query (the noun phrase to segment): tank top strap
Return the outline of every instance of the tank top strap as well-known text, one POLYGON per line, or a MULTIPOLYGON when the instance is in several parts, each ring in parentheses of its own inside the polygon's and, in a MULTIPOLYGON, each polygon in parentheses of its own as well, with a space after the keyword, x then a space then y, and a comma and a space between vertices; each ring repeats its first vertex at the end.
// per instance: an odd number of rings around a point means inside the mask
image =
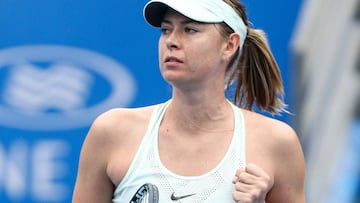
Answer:
POLYGON ((155 106, 153 111, 149 122, 147 132, 146 130, 145 136, 150 136, 155 128, 159 126, 164 116, 165 112, 167 108, 167 107, 171 101, 172 100, 169 100, 165 102, 157 105, 155 106))
POLYGON ((242 110, 231 102, 229 101, 230 105, 231 104, 234 114, 234 134, 236 137, 236 141, 234 142, 240 145, 235 147, 238 151, 240 158, 240 168, 241 166, 244 170, 246 166, 246 138, 245 121, 242 110))

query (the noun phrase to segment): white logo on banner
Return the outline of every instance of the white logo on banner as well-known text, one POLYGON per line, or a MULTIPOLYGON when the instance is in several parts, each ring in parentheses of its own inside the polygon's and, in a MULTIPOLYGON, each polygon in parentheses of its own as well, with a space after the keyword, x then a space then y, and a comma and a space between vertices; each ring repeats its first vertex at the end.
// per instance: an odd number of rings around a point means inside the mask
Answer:
POLYGON ((77 48, 61 46, 23 46, 0 50, 0 69, 7 68, 6 77, 2 79, 4 85, 0 86, 0 125, 23 129, 44 130, 56 130, 69 129, 83 127, 90 124, 97 115, 110 108, 117 107, 123 107, 130 104, 135 94, 135 82, 133 78, 123 66, 110 58, 100 54, 86 50, 77 48), (97 85, 97 81, 101 81, 101 85, 97 85), (93 96, 96 92, 101 96, 93 96), (89 101, 95 97, 95 101, 89 101))

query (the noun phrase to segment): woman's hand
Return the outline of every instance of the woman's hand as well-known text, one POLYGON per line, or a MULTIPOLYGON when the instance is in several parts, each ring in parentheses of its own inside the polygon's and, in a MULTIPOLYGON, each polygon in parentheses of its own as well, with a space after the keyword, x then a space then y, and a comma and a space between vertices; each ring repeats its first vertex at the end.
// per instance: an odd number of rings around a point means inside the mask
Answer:
POLYGON ((254 164, 247 164, 245 171, 242 169, 238 169, 232 182, 235 184, 235 190, 233 193, 233 199, 238 203, 265 203, 265 199, 267 194, 273 186, 274 182, 273 176, 271 177, 262 169, 254 164))

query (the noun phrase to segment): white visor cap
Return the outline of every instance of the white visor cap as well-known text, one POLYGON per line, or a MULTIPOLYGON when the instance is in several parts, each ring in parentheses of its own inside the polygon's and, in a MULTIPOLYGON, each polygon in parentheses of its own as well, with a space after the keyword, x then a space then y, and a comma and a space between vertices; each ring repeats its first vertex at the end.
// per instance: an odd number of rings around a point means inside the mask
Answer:
POLYGON ((185 16, 193 20, 198 22, 209 23, 221 23, 223 22, 229 26, 236 33, 240 35, 240 50, 244 42, 247 35, 247 28, 240 16, 236 12, 231 6, 222 0, 150 0, 145 6, 143 12, 145 18, 147 22, 151 25, 156 27, 160 27, 164 16, 168 8, 171 8, 185 16))

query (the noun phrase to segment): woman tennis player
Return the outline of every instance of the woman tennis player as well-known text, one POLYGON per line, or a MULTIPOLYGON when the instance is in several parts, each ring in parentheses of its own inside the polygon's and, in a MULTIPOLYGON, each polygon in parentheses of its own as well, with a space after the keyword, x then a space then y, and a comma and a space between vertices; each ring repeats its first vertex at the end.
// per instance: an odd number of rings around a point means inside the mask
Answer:
POLYGON ((254 29, 249 24, 244 7, 238 0, 152 0, 145 5, 144 14, 146 20, 150 25, 161 28, 161 35, 159 41, 159 63, 162 76, 172 87, 172 99, 156 105, 130 109, 120 108, 103 113, 95 120, 83 144, 76 183, 73 196, 73 203, 120 203, 137 202, 226 203, 304 203, 304 160, 302 150, 296 134, 287 124, 251 111, 255 105, 261 110, 273 113, 284 111, 284 105, 282 99, 283 90, 280 72, 262 31, 254 29), (234 99, 226 99, 224 86, 234 88, 234 99))

